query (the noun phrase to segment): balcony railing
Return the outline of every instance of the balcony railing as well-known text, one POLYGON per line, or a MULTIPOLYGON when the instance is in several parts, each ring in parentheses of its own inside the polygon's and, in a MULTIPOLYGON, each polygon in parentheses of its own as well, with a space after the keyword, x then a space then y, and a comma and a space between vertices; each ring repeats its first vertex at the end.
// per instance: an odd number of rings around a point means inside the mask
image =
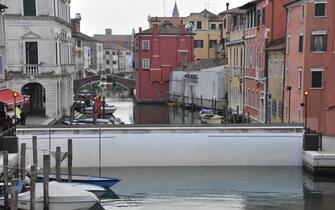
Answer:
POLYGON ((36 63, 36 65, 32 65, 28 64, 24 66, 25 70, 25 73, 28 75, 38 75, 39 73, 39 67, 36 63))

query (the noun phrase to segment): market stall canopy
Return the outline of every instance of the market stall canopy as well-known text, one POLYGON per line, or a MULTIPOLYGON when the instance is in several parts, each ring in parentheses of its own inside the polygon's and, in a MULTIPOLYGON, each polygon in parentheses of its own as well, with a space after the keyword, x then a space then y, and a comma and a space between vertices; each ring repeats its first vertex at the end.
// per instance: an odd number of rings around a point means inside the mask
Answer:
MULTIPOLYGON (((4 90, 0 90, 0 102, 5 104, 9 106, 14 105, 14 95, 15 91, 8 89, 2 89, 4 90)), ((27 103, 29 101, 28 97, 26 97, 22 95, 21 94, 16 92, 17 94, 16 99, 16 103, 18 104, 27 103)))

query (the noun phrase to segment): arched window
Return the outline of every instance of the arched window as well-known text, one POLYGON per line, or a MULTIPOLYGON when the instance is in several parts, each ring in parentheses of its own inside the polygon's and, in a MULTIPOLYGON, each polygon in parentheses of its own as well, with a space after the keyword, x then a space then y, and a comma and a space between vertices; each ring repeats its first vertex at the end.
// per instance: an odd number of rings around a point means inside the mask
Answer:
POLYGON ((110 63, 109 59, 107 59, 106 62, 107 65, 111 64, 110 63))

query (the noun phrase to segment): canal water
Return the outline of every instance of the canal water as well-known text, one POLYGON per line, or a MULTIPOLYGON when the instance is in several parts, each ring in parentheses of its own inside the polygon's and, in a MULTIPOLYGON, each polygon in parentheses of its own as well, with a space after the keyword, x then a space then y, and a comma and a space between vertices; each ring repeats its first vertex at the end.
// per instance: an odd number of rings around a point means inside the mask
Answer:
POLYGON ((200 118, 198 112, 193 112, 183 109, 179 107, 169 107, 164 104, 138 104, 134 103, 133 98, 128 91, 117 85, 113 85, 113 87, 105 90, 104 95, 106 99, 107 104, 114 105, 118 108, 117 109, 114 114, 114 116, 119 118, 126 124, 140 124, 144 125, 157 124, 201 124, 200 118))
MULTIPOLYGON (((108 210, 242 210, 246 209, 255 210, 335 210, 335 178, 314 178, 305 173, 301 167, 137 167, 133 168, 103 168, 101 171, 103 176, 117 177, 123 180, 111 188, 120 197, 116 198, 102 200, 102 206, 108 210)), ((77 173, 88 173, 85 169, 77 169, 77 173)), ((96 174, 90 169, 92 175, 96 174)))

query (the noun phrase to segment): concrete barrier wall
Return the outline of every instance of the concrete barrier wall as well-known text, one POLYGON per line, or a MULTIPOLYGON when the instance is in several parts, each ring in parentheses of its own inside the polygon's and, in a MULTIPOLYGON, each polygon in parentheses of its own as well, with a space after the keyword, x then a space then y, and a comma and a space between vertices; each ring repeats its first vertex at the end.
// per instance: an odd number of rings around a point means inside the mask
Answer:
MULTIPOLYGON (((81 128, 53 129, 19 128, 18 133, 19 143, 26 143, 28 148, 31 148, 32 136, 36 135, 38 139, 39 157, 39 166, 42 166, 42 155, 49 150, 54 151, 57 146, 61 146, 63 151, 67 151, 67 139, 73 139, 73 149, 74 153, 73 162, 74 167, 81 167, 154 166, 301 166, 303 161, 303 129, 300 127, 274 127, 270 128, 250 127, 243 128, 212 127, 207 128, 203 127, 193 128, 195 127, 183 128, 163 127, 129 128, 81 128)), ((32 162, 32 150, 27 150, 28 164, 32 162)), ((66 160, 62 166, 66 167, 66 160)))

